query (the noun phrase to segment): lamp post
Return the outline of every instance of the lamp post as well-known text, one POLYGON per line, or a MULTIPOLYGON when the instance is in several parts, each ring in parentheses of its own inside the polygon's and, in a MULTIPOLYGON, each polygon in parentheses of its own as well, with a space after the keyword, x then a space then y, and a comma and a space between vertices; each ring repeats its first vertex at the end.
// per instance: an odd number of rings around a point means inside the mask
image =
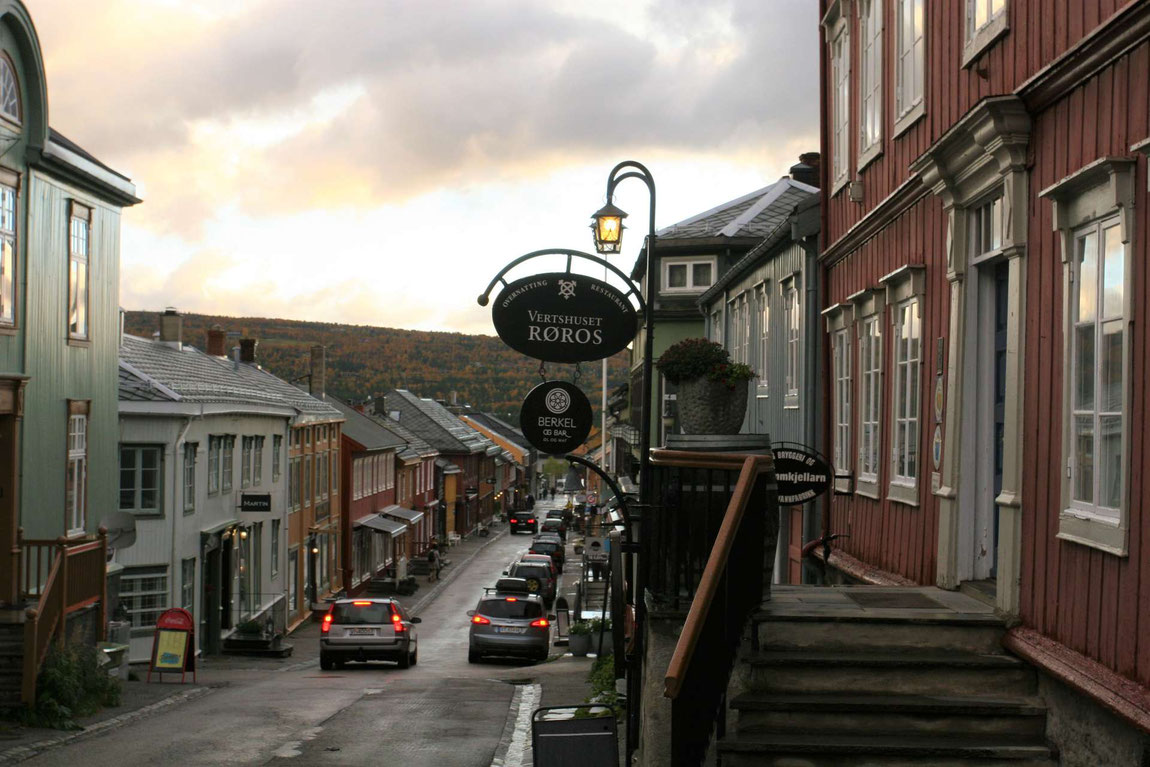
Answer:
MULTIPOLYGON (((623 180, 637 178, 644 182, 650 194, 648 235, 645 246, 645 298, 643 306, 644 345, 642 363, 642 422, 640 426, 640 513, 649 513, 653 496, 650 472, 653 352, 653 311, 655 290, 654 269, 656 191, 653 176, 647 168, 638 162, 628 160, 619 163, 610 172, 607 183, 606 204, 594 214, 592 227, 596 249, 599 254, 620 253, 625 213, 612 203, 615 187, 623 180)), ((645 625, 645 557, 640 556, 634 576, 635 639, 632 656, 629 660, 627 686, 628 710, 626 753, 629 759, 638 746, 642 681, 643 632, 645 625)), ((625 525, 630 539, 632 524, 625 525)))

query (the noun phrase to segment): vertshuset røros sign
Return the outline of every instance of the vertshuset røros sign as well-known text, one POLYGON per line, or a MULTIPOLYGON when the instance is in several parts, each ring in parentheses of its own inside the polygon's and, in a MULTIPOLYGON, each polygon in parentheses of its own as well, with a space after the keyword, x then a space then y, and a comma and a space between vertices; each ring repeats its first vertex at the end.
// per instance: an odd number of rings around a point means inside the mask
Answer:
POLYGON ((589 433, 593 420, 591 406, 585 394, 573 384, 562 381, 546 381, 533 388, 526 397, 521 408, 520 425, 522 431, 530 443, 542 452, 551 455, 561 455, 570 452, 583 443, 589 433))
POLYGON ((568 363, 602 359, 623 350, 634 339, 637 329, 637 313, 625 293, 605 282, 582 275, 561 272, 540 274, 522 278, 508 284, 492 304, 492 319, 499 337, 511 348, 531 357, 549 362, 568 363))

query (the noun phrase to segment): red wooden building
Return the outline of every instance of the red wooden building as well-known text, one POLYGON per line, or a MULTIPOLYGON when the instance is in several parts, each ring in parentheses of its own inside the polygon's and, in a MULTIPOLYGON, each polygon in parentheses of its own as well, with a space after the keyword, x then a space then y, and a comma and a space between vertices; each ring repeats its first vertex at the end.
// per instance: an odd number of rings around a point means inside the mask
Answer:
POLYGON ((828 454, 839 455, 837 492, 824 509, 825 528, 845 534, 830 562, 855 579, 884 583, 915 582, 981 593, 1022 624, 1008 635, 1009 647, 1039 667, 1051 715, 1052 738, 1072 762, 1079 729, 1100 730, 1132 754, 1150 723, 1150 466, 1147 313, 1150 222, 1146 155, 1150 133, 1150 2, 1114 0, 822 0, 821 92, 822 96, 824 318, 829 336, 825 395, 828 454))

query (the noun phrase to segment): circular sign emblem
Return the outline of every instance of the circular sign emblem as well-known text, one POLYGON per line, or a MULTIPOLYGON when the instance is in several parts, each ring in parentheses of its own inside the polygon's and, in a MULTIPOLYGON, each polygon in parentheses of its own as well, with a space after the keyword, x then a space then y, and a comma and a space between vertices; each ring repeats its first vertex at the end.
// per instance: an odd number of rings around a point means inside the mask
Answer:
POLYGON ((775 473, 778 490, 778 500, 780 504, 787 505, 802 504, 829 490, 833 480, 831 469, 821 455, 799 445, 784 444, 773 448, 775 473))
POLYGON ((583 275, 561 272, 529 276, 508 284, 494 301, 492 307, 492 320, 499 337, 511 348, 531 357, 549 362, 568 363, 603 359, 623 350, 633 341, 637 331, 637 313, 626 294, 605 282, 583 275))
POLYGON ((524 401, 521 409, 520 426, 528 441, 541 452, 552 455, 566 454, 581 445, 589 434, 593 419, 591 405, 585 394, 573 384, 561 381, 546 381, 533 388, 524 401))

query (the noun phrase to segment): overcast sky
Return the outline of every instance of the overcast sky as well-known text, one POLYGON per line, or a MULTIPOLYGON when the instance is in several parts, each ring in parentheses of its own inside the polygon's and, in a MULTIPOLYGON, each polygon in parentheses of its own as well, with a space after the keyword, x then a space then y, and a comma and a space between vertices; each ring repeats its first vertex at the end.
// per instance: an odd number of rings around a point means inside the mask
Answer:
MULTIPOLYGON (((504 264, 525 252, 552 246, 591 251, 589 215, 603 203, 607 173, 621 159, 636 159, 651 168, 658 188, 657 226, 662 227, 773 182, 805 151, 817 150, 817 2, 810 0, 91 0, 78 14, 76 0, 39 0, 29 3, 45 54, 52 126, 134 180, 144 203, 124 213, 121 302, 124 308, 267 316, 434 330, 493 333, 489 314, 474 299, 504 264)), ((646 229, 648 195, 642 183, 628 180, 615 195, 632 228, 615 265, 629 272, 646 229)))

